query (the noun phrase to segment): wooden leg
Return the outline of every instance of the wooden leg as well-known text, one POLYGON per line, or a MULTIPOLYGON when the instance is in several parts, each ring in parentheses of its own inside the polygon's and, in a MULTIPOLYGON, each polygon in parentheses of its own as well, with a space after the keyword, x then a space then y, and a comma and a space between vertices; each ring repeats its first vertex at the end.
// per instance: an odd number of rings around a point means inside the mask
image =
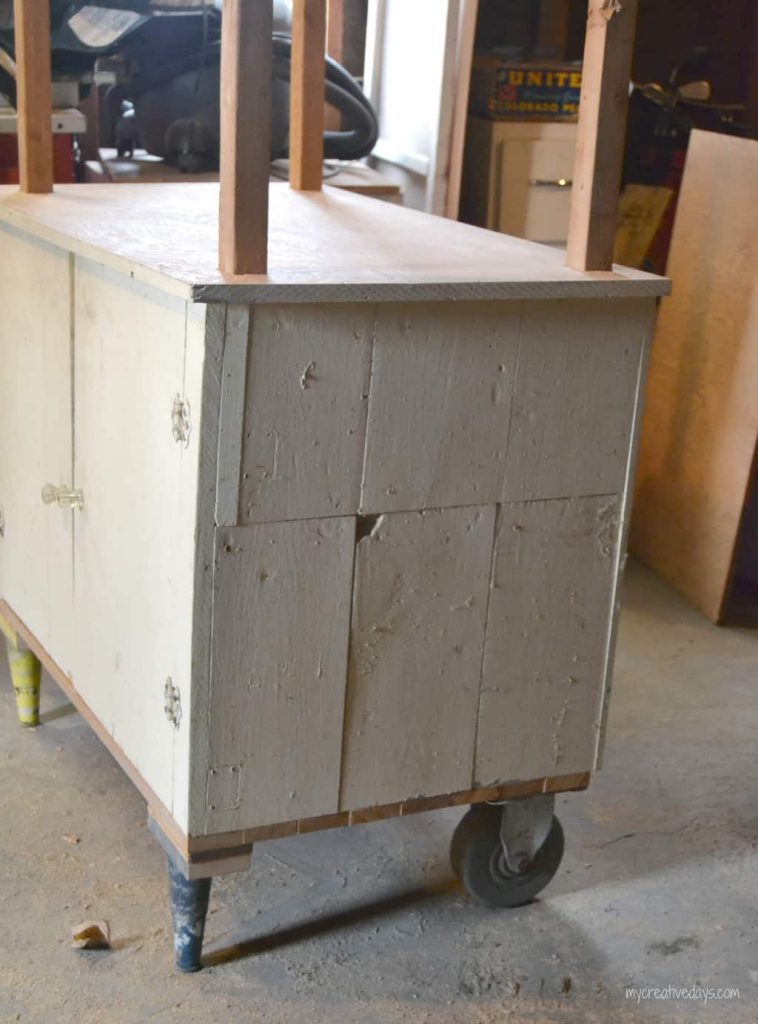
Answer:
POLYGON ((15 690, 18 715, 21 725, 25 727, 36 727, 39 723, 40 687, 41 683, 41 664, 38 658, 31 651, 19 648, 13 640, 7 638, 7 650, 12 682, 15 690))
POLYGON ((201 957, 203 938, 211 886, 211 878, 189 880, 180 866, 169 856, 168 865, 176 963, 177 969, 188 974, 202 969, 201 957))

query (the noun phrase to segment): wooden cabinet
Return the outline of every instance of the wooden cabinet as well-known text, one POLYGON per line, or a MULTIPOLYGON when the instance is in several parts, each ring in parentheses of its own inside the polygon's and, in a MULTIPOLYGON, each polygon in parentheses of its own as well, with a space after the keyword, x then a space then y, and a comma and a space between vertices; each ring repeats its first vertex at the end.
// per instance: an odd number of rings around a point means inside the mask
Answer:
POLYGON ((567 239, 577 124, 552 122, 500 122, 470 116, 467 130, 461 210, 461 219, 468 223, 544 243, 564 243, 567 239))
POLYGON ((56 676, 145 794, 154 818, 188 862, 204 864, 267 836, 460 802, 584 785, 601 749, 639 389, 655 300, 667 283, 632 270, 596 278, 567 269, 556 250, 329 189, 319 196, 272 186, 274 218, 270 274, 228 281, 215 268, 215 186, 83 185, 32 198, 0 191, 3 397, 0 497, 6 527, 0 542, 0 609, 56 676), (40 499, 47 482, 81 492, 81 507, 65 511, 40 499), (174 262, 152 244, 156 222, 174 238, 174 262))

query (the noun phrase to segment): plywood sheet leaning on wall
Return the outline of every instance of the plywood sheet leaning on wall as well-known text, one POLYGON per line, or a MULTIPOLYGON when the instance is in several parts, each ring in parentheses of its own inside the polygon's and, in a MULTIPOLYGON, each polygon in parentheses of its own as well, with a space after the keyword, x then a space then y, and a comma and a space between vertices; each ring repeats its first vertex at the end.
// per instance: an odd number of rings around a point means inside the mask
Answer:
POLYGON ((745 505, 758 434, 758 206, 755 201, 755 184, 758 179, 758 142, 696 131, 692 134, 668 267, 675 291, 661 308, 652 354, 631 537, 631 550, 668 580, 714 622, 724 617, 734 565, 735 546, 745 505))
POLYGON ((483 668, 474 785, 485 785, 511 778, 526 778, 535 773, 560 773, 586 770, 594 765, 601 720, 602 680, 607 659, 616 575, 621 503, 617 495, 515 503, 502 506, 499 513, 483 668))

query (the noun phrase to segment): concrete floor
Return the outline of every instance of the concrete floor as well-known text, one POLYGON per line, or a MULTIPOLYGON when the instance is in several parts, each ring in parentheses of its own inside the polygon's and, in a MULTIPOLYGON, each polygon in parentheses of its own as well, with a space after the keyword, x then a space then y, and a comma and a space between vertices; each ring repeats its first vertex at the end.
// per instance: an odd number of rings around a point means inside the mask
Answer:
POLYGON ((758 796, 758 634, 715 629, 646 571, 631 565, 627 580, 606 764, 587 793, 559 799, 559 811, 568 839, 563 868, 538 902, 515 911, 492 912, 471 906, 452 880, 447 858, 449 837, 461 812, 444 812, 266 844, 257 848, 251 873, 215 882, 206 946, 211 967, 192 977, 173 973, 163 856, 146 830, 142 799, 51 682, 44 687, 43 728, 27 733, 16 726, 12 694, 5 674, 0 685, 0 873, 3 917, 0 932, 0 1022, 112 1024, 220 1022, 407 1024, 492 1024, 496 1022, 756 1021, 758 1017, 758 796), (640 1002, 625 998, 625 986, 688 987, 738 988, 741 998, 705 1004, 684 999, 640 1002), (69 948, 68 930, 82 919, 103 917, 111 922, 114 950, 79 953, 69 948))

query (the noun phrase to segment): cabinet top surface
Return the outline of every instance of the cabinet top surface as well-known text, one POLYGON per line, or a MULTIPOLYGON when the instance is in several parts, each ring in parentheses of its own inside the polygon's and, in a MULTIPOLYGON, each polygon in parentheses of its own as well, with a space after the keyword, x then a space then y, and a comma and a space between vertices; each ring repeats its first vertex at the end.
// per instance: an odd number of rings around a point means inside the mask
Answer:
POLYGON ((669 281, 638 271, 618 267, 615 272, 582 273, 566 268, 562 251, 328 187, 321 193, 297 193, 281 182, 271 185, 269 221, 269 274, 228 278, 217 269, 218 185, 213 183, 59 185, 48 195, 21 194, 14 186, 0 186, 0 222, 198 302, 299 302, 651 297, 669 293, 669 281))

